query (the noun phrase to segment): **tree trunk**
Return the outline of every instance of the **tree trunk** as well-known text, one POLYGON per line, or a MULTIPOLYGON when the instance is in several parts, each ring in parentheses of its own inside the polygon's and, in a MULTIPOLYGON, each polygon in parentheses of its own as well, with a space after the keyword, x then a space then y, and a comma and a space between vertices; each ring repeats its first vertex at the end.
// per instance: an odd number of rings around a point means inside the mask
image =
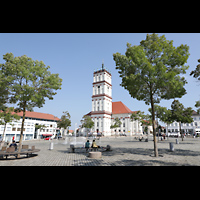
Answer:
POLYGON ((183 138, 183 136, 181 128, 181 122, 179 122, 179 129, 182 139, 182 141, 184 141, 183 138))
POLYGON ((152 115, 152 121, 153 129, 153 133, 154 147, 154 153, 155 157, 158 157, 158 152, 157 145, 156 136, 155 121, 155 117, 154 104, 153 100, 152 91, 150 95, 151 101, 152 115))
MULTIPOLYGON (((22 121, 21 130, 20 138, 18 152, 20 153, 21 151, 22 145, 23 133, 24 125, 26 110, 26 105, 25 107, 26 103, 25 102, 23 109, 23 117, 22 121)), ((20 154, 19 154, 17 154, 17 158, 20 158, 20 154)))
POLYGON ((4 138, 6 127, 7 123, 5 123, 3 134, 2 139, 3 137, 2 142, 5 141, 4 138))

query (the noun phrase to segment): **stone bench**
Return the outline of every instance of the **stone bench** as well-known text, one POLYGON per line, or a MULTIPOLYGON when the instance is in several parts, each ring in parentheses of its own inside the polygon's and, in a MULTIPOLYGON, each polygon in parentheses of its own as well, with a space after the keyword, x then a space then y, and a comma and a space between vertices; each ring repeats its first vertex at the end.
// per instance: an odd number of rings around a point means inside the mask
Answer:
POLYGON ((101 158, 102 157, 102 153, 100 152, 89 152, 89 158, 98 159, 96 158, 101 158))
POLYGON ((15 148, 11 147, 10 147, 5 151, 0 151, 0 158, 1 156, 3 160, 4 156, 6 157, 6 160, 8 156, 15 156, 17 159, 17 156, 18 154, 23 155, 27 155, 27 157, 33 153, 38 152, 41 150, 39 149, 35 149, 35 147, 31 149, 21 149, 21 152, 15 151, 15 148))
MULTIPOLYGON (((85 149, 85 147, 75 147, 74 145, 70 145, 70 151, 71 153, 75 153, 75 149, 85 149)), ((100 146, 102 147, 97 148, 97 150, 101 150, 100 149, 107 151, 111 151, 111 146, 109 145, 105 146, 107 147, 100 146)), ((92 150, 94 149, 90 147, 88 150, 92 150)))

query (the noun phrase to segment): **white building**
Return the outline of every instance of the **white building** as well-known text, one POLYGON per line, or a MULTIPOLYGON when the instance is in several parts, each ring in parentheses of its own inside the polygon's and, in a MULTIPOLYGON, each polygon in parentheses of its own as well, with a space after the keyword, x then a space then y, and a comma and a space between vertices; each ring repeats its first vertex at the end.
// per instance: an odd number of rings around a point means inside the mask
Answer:
MULTIPOLYGON (((195 111, 194 110, 192 114, 193 122, 191 123, 182 123, 181 126, 181 130, 184 132, 182 133, 193 135, 198 133, 200 136, 200 115, 195 111)), ((180 130, 179 126, 179 123, 177 122, 173 122, 171 125, 170 123, 167 127, 167 123, 166 125, 169 136, 172 135, 177 135, 177 133, 180 137, 179 128, 180 130)))
MULTIPOLYGON (((55 137, 57 127, 57 123, 56 122, 60 119, 50 114, 35 112, 26 111, 25 121, 23 135, 23 140, 39 139, 44 137, 51 136, 55 137), (43 125, 46 127, 40 130, 35 128, 35 125, 43 125)), ((8 141, 11 142, 13 137, 17 142, 20 139, 21 127, 23 112, 16 113, 21 117, 21 119, 17 121, 13 121, 12 123, 6 125, 6 128, 4 136, 4 141, 8 141)), ((0 125, 0 136, 3 136, 3 133, 5 125, 0 125)))
MULTIPOLYGON (((91 131, 94 133, 101 133, 105 136, 108 136, 117 134, 124 133, 127 135, 142 134, 142 128, 141 124, 137 121, 132 121, 131 122, 130 117, 133 112, 120 101, 118 102, 112 102, 112 77, 110 72, 104 68, 104 66, 102 63, 102 68, 96 71, 94 71, 93 76, 93 84, 92 107, 92 111, 86 115, 92 116, 91 117, 91 118, 94 122, 94 127, 91 131), (110 127, 113 123, 114 125, 114 120, 117 116, 121 121, 122 122, 121 127, 111 130, 110 127)), ((83 129, 79 132, 84 135, 85 135, 87 130, 83 129)))

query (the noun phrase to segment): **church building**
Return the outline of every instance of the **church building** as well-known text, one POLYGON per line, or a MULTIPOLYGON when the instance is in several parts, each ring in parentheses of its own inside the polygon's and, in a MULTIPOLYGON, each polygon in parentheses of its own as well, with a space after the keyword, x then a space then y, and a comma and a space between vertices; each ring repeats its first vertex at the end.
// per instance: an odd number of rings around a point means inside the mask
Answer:
POLYGON ((96 133, 101 133, 105 136, 124 134, 129 135, 138 135, 143 133, 142 131, 142 127, 138 121, 131 121, 130 117, 132 113, 137 111, 132 111, 125 105, 120 101, 116 102, 112 102, 112 76, 110 72, 106 69, 105 70, 104 64, 102 64, 102 68, 96 71, 94 71, 93 76, 93 84, 92 107, 92 111, 88 114, 94 122, 94 126, 91 130, 91 132, 96 133), (114 119, 118 117, 120 119, 121 123, 121 127, 112 129, 109 127, 115 123, 114 119))

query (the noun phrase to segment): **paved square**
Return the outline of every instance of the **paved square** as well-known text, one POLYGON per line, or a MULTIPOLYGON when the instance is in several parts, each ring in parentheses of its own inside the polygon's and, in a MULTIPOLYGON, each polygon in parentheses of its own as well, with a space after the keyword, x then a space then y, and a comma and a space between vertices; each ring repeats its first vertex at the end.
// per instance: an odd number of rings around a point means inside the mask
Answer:
MULTIPOLYGON (((105 145, 110 144, 113 150, 106 152, 102 152, 102 158, 98 159, 90 159, 84 149, 82 150, 78 150, 74 153, 70 153, 69 146, 68 142, 67 145, 64 140, 53 140, 54 146, 53 150, 49 150, 50 141, 39 140, 25 141, 22 143, 30 146, 35 145, 36 148, 41 150, 39 151, 37 156, 31 158, 17 159, 12 159, 12 157, 7 160, 0 160, 0 166, 163 166, 161 165, 168 166, 175 166, 196 165, 200 166, 200 138, 185 138, 183 143, 179 137, 179 144, 175 144, 175 138, 169 138, 169 140, 159 141, 158 146, 158 151, 161 156, 157 158, 150 156, 153 155, 153 142, 152 137, 149 138, 149 142, 139 141, 134 139, 134 137, 117 137, 119 138, 111 137, 105 137, 96 141, 98 145, 107 146, 105 145), (169 152, 169 142, 174 142, 174 152, 169 152)), ((90 144, 92 141, 90 138, 90 144)))

